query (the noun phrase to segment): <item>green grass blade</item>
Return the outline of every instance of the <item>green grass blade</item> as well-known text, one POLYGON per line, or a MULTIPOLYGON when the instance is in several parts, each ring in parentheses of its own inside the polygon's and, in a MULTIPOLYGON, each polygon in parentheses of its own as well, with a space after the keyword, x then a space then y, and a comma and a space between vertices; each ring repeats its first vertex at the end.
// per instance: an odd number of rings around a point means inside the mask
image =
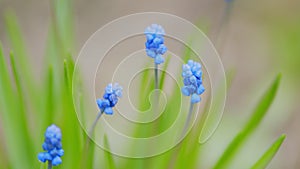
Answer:
POLYGON ((236 74, 236 70, 232 68, 232 69, 225 70, 227 71, 225 72, 226 78, 226 85, 228 91, 232 85, 233 80, 234 80, 236 74))
MULTIPOLYGON (((143 73, 140 84, 139 94, 138 97, 140 98, 139 107, 140 110, 143 111, 147 110, 150 106, 150 102, 148 101, 148 97, 150 93, 154 88, 154 77, 149 76, 152 74, 153 70, 151 69, 146 69, 143 73)), ((149 67, 148 65, 147 67, 149 67)))
POLYGON ((167 57, 162 70, 161 72, 159 84, 159 89, 163 90, 164 84, 166 83, 164 83, 166 78, 165 77, 166 73, 166 69, 167 69, 170 62, 171 55, 170 55, 167 57))
POLYGON ((27 112, 26 108, 25 104, 26 106, 24 95, 25 95, 24 90, 21 83, 21 73, 19 69, 17 68, 15 60, 15 56, 14 56, 13 52, 10 52, 11 67, 12 69, 13 75, 15 82, 17 90, 17 96, 19 105, 18 108, 18 115, 20 120, 18 120, 23 129, 22 131, 24 136, 23 140, 30 152, 28 152, 30 155, 31 150, 33 149, 32 140, 31 140, 27 117, 30 115, 25 112, 27 112))
POLYGON ((260 101, 256 107, 252 115, 247 123, 240 133, 236 136, 226 149, 220 159, 219 159, 213 169, 228 168, 228 165, 236 154, 240 147, 247 138, 261 122, 267 111, 273 101, 277 91, 281 77, 281 75, 278 75, 277 77, 269 88, 264 94, 260 101))
POLYGON ((17 22, 17 19, 15 15, 12 11, 7 11, 5 14, 5 22, 6 30, 8 34, 8 38, 9 38, 11 44, 14 51, 18 57, 19 62, 23 64, 21 64, 19 65, 26 75, 27 78, 29 76, 31 72, 29 72, 28 52, 27 52, 22 34, 19 26, 17 22))
MULTIPOLYGON (((107 169, 116 169, 113 158, 113 156, 108 150, 104 150, 104 155, 106 162, 107 169)), ((104 147, 108 149, 109 149, 110 146, 109 143, 108 139, 106 134, 105 133, 103 140, 104 138, 104 147)))
POLYGON ((205 120, 200 132, 199 141, 200 145, 206 142, 213 135, 217 128, 221 120, 223 115, 222 110, 223 105, 224 107, 223 101, 223 97, 228 89, 229 89, 234 78, 235 73, 234 69, 230 69, 225 72, 226 77, 219 83, 217 87, 217 91, 214 96, 210 97, 215 98, 215 102, 211 103, 212 105, 211 104, 212 109, 207 111, 203 117, 205 120))
POLYGON ((89 142, 90 140, 88 152, 87 154, 82 154, 87 157, 83 157, 87 159, 86 162, 87 160, 87 166, 82 167, 85 168, 94 168, 93 164, 94 165, 95 148, 96 147, 94 142, 88 138, 89 142))
POLYGON ((0 43, 0 91, 1 95, 0 100, 1 110, 0 114, 2 119, 3 124, 1 124, 2 129, 6 136, 4 137, 7 150, 7 155, 10 162, 12 168, 21 168, 28 169, 32 168, 31 164, 38 160, 32 157, 33 153, 31 151, 28 146, 28 137, 25 132, 19 132, 19 134, 16 134, 15 131, 23 131, 24 123, 22 122, 26 119, 21 119, 19 116, 19 112, 18 100, 17 94, 15 92, 12 87, 13 87, 9 74, 8 68, 3 55, 2 47, 0 43))
POLYGON ((70 72, 67 61, 65 58, 64 63, 64 76, 66 88, 68 89, 68 93, 71 89, 70 88, 72 84, 69 82, 71 82, 70 77, 70 72))
POLYGON ((66 52, 72 51, 74 47, 74 32, 73 19, 72 15, 73 13, 72 9, 71 0, 63 0, 65 1, 58 0, 55 0, 51 1, 53 15, 52 15, 54 30, 57 37, 57 42, 61 49, 63 53, 62 54, 64 55, 68 53, 66 52))
POLYGON ((85 140, 85 145, 81 154, 83 155, 81 155, 80 164, 80 168, 94 168, 93 165, 94 161, 95 149, 95 144, 87 135, 85 138, 86 142, 85 140))
POLYGON ((15 15, 12 11, 7 11, 5 14, 5 23, 6 31, 12 47, 17 57, 16 63, 19 68, 20 66, 20 70, 22 70, 22 74, 25 84, 24 84, 27 90, 30 90, 31 94, 31 99, 36 99, 35 94, 37 92, 33 92, 32 91, 36 91, 34 84, 32 73, 32 71, 29 66, 29 59, 28 61, 29 56, 24 42, 22 34, 15 15))
POLYGON ((66 168, 79 168, 80 166, 80 155, 78 156, 71 155, 80 152, 83 147, 82 144, 83 143, 81 135, 82 131, 78 122, 77 116, 73 105, 73 99, 71 91, 71 87, 72 83, 69 81, 74 77, 71 77, 72 71, 74 70, 70 70, 68 65, 73 61, 66 59, 64 63, 64 81, 66 85, 61 84, 64 86, 61 95, 63 103, 62 106, 63 115, 61 120, 62 124, 62 129, 64 132, 64 136, 63 143, 66 154, 64 164, 66 168), (67 153, 69 153, 68 155, 67 157, 67 153))
POLYGON ((191 48, 191 44, 193 43, 193 38, 190 38, 189 42, 186 44, 183 54, 183 62, 186 63, 190 58, 193 52, 191 48))
POLYGON ((46 80, 45 89, 44 88, 45 94, 45 103, 46 101, 44 110, 45 109, 43 114, 40 116, 42 116, 41 119, 41 134, 44 133, 44 129, 52 123, 53 123, 53 118, 55 115, 55 108, 56 108, 55 104, 54 89, 55 91, 54 85, 54 81, 53 68, 51 64, 48 69, 46 80))
POLYGON ((252 169, 265 169, 270 162, 278 151, 286 137, 284 134, 280 136, 269 148, 263 155, 251 168, 252 169))

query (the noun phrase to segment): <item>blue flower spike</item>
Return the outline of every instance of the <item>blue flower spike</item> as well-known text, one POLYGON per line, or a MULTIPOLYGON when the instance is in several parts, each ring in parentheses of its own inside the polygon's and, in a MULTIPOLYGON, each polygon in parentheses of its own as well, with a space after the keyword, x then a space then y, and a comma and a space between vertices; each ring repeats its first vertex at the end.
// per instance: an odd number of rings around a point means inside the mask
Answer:
POLYGON ((51 169, 53 164, 54 167, 62 163, 62 161, 61 157, 63 156, 64 152, 63 148, 62 150, 62 145, 61 141, 62 137, 61 130, 55 125, 53 124, 47 128, 45 134, 45 139, 43 144, 42 147, 45 152, 42 152, 38 154, 38 158, 41 162, 46 163, 44 162, 48 161, 48 169, 51 169))
POLYGON ((101 114, 104 113, 108 115, 112 115, 113 114, 113 110, 112 108, 117 104, 120 97, 122 97, 122 90, 123 90, 121 86, 117 83, 114 84, 110 83, 110 85, 109 83, 105 89, 105 92, 103 96, 103 99, 98 99, 96 100, 99 110, 100 108, 101 114))
POLYGON ((189 60, 188 63, 183 65, 182 68, 182 74, 184 85, 181 90, 183 95, 187 96, 191 96, 191 102, 192 104, 197 103, 201 101, 200 95, 205 91, 205 89, 202 83, 202 77, 203 71, 202 73, 202 68, 201 64, 192 60, 189 60))
POLYGON ((162 26, 161 26, 157 24, 153 24, 146 28, 144 33, 146 36, 146 43, 145 41, 146 52, 149 57, 154 58, 154 61, 156 65, 160 64, 164 62, 164 59, 162 55, 167 52, 167 48, 164 44, 164 38, 165 32, 162 26))
POLYGON ((157 24, 152 24, 145 29, 144 33, 146 36, 146 40, 145 44, 146 52, 148 56, 154 59, 155 67, 154 72, 155 70, 155 89, 158 89, 158 65, 164 62, 165 60, 163 56, 163 54, 165 54, 167 50, 167 48, 164 44, 164 38, 165 32, 162 26, 157 24))
POLYGON ((107 114, 108 115, 113 115, 113 107, 117 104, 120 97, 122 97, 122 92, 123 88, 117 83, 113 84, 111 83, 106 86, 104 94, 102 99, 97 99, 96 102, 100 111, 97 116, 92 125, 89 131, 89 135, 92 136, 94 130, 98 120, 99 120, 103 113, 107 114))
POLYGON ((205 90, 205 89, 202 83, 202 74, 203 76, 202 68, 201 64, 192 60, 190 60, 186 63, 188 64, 183 64, 182 69, 182 74, 184 86, 181 89, 182 94, 186 96, 190 96, 190 106, 187 118, 185 122, 185 125, 183 130, 182 135, 184 135, 188 128, 192 115, 194 104, 195 104, 201 101, 201 97, 200 96, 205 90))

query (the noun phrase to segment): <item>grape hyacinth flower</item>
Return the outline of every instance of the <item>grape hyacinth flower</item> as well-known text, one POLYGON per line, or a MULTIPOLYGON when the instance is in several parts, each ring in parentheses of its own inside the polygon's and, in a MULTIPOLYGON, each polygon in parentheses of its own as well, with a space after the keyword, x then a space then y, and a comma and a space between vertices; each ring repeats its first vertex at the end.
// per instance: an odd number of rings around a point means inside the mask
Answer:
POLYGON ((167 50, 166 46, 164 44, 164 38, 165 32, 162 26, 161 26, 157 24, 153 24, 151 25, 145 29, 146 40, 145 44, 146 50, 147 55, 154 59, 155 64, 160 64, 164 62, 164 58, 162 56, 167 50))
POLYGON ((45 152, 42 152, 38 154, 38 158, 41 162, 46 163, 44 162, 48 161, 48 169, 50 169, 53 167, 51 166, 56 166, 62 163, 61 155, 62 157, 64 153, 64 150, 62 149, 62 145, 61 141, 62 137, 61 130, 55 125, 53 124, 47 128, 45 134, 45 140, 42 146, 42 147, 45 152))
POLYGON ((185 132, 186 131, 191 118, 192 113, 193 109, 193 105, 201 101, 200 95, 205 91, 205 89, 202 83, 202 75, 203 73, 201 67, 202 67, 201 64, 192 60, 189 60, 188 63, 183 65, 182 68, 182 74, 184 85, 181 90, 183 95, 187 96, 191 96, 190 102, 190 106, 187 119, 185 125, 183 132, 185 132))
POLYGON ((117 104, 120 97, 122 97, 122 92, 123 88, 117 83, 114 84, 110 83, 110 85, 109 83, 105 89, 105 92, 102 99, 97 99, 96 102, 100 111, 97 116, 97 117, 92 125, 92 126, 89 132, 89 133, 91 137, 92 132, 93 132, 97 122, 103 113, 108 114, 106 115, 111 115, 113 114, 113 110, 112 108, 117 104))
POLYGON ((164 38, 165 32, 162 26, 161 26, 157 24, 152 24, 146 28, 144 33, 146 36, 146 43, 145 41, 146 52, 149 57, 154 58, 155 70, 155 88, 158 89, 158 65, 164 62, 164 59, 162 55, 166 53, 167 49, 167 48, 164 44, 164 38))
POLYGON ((189 60, 188 63, 183 65, 182 68, 183 69, 182 74, 184 85, 181 90, 183 94, 187 96, 191 96, 191 103, 193 104, 201 101, 200 95, 205 91, 205 89, 202 83, 202 74, 203 74, 200 63, 189 60))
POLYGON ((122 95, 122 87, 117 83, 114 84, 114 85, 110 83, 107 87, 106 86, 105 92, 103 96, 103 99, 97 99, 97 104, 101 112, 104 112, 105 114, 112 115, 113 113, 113 112, 112 108, 117 104, 118 100, 122 95))

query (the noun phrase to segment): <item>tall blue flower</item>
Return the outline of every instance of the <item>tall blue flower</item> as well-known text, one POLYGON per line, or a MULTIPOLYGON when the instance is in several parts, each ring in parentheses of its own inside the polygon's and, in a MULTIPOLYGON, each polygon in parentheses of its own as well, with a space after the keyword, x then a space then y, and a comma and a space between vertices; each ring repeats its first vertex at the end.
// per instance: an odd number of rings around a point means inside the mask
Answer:
POLYGON ((205 89, 202 83, 202 74, 203 74, 200 63, 189 60, 188 63, 183 65, 182 68, 182 74, 184 85, 181 90, 183 94, 187 96, 191 96, 191 103, 195 103, 200 102, 201 99, 199 95, 201 95, 205 90, 205 89))
POLYGON ((50 165, 56 166, 62 163, 61 155, 62 157, 64 153, 64 150, 62 149, 62 145, 61 141, 62 137, 61 131, 56 125, 52 124, 52 125, 48 127, 45 133, 45 139, 43 144, 42 147, 45 152, 42 152, 38 154, 38 158, 40 161, 45 163, 47 160, 49 164, 50 165))
POLYGON ((107 114, 112 116, 113 112, 112 108, 117 104, 118 100, 122 95, 122 87, 117 83, 114 84, 114 85, 110 83, 111 84, 108 84, 105 90, 105 92, 103 96, 103 99, 97 99, 96 101, 98 106, 102 113, 103 112, 107 114))
POLYGON ((145 44, 146 50, 147 55, 154 59, 155 64, 160 64, 164 62, 164 58, 161 56, 167 51, 167 47, 164 44, 164 38, 165 32, 161 25, 155 24, 153 24, 151 25, 145 29, 146 40, 145 44))

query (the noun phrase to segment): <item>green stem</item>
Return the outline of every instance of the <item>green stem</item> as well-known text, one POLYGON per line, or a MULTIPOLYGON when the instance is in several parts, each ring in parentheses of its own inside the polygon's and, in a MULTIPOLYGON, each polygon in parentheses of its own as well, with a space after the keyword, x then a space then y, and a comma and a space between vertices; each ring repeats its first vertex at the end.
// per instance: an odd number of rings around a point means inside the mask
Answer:
POLYGON ((102 111, 100 112, 99 112, 96 118, 91 127, 89 131, 89 135, 91 138, 94 131, 96 125, 98 121, 103 113, 103 111, 102 111))
POLYGON ((48 161, 48 169, 52 169, 52 161, 48 161))
POLYGON ((158 89, 158 64, 155 63, 155 71, 154 69, 155 73, 155 89, 158 89))
POLYGON ((194 105, 191 101, 190 104, 188 115, 185 123, 184 129, 182 134, 183 136, 186 131, 187 131, 189 123, 190 123, 191 118, 193 110, 194 105))
POLYGON ((87 136, 83 150, 81 161, 81 165, 80 163, 81 168, 86 168, 88 166, 92 166, 92 163, 94 163, 90 160, 93 160, 93 158, 91 159, 88 158, 93 157, 93 145, 90 145, 92 141, 93 135, 96 125, 98 121, 102 115, 104 111, 100 111, 97 115, 97 116, 88 132, 88 136, 87 136), (90 163, 88 163, 88 159, 89 161, 90 163))

